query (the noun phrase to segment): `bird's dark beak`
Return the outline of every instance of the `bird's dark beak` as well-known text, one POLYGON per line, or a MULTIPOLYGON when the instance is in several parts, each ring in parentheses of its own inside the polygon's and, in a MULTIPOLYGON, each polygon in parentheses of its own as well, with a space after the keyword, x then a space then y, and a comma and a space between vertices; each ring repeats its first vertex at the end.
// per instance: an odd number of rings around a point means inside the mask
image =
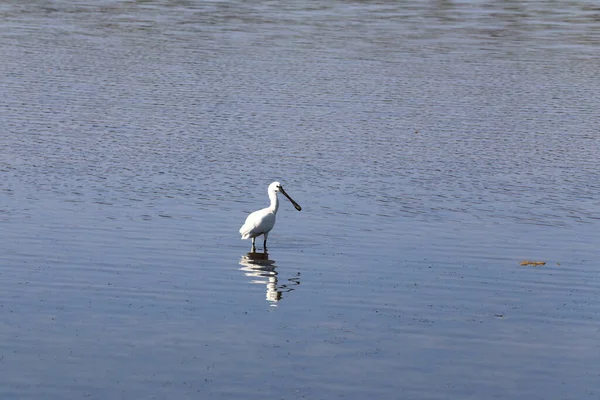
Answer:
POLYGON ((292 203, 296 210, 300 211, 302 210, 301 206, 297 203, 284 191, 283 187, 280 186, 279 189, 282 194, 292 203))

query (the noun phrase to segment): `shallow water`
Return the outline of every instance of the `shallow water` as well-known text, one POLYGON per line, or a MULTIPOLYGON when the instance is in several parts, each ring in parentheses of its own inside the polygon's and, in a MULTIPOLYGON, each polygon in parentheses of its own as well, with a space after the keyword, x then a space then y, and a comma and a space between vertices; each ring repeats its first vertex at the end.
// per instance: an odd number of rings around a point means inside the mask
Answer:
POLYGON ((191 1, 7 2, 0 5, 0 89, 1 252, 0 257, 0 398, 11 398, 274 398, 596 399, 600 391, 598 332, 600 186, 598 121, 600 10, 591 2, 439 1, 421 2, 195 2, 191 1), (267 205, 266 185, 277 179, 304 209, 299 214, 283 197, 276 227, 269 238, 269 260, 248 260, 249 241, 240 241, 237 231, 248 213, 267 205), (547 261, 543 267, 519 266, 523 259, 547 261))

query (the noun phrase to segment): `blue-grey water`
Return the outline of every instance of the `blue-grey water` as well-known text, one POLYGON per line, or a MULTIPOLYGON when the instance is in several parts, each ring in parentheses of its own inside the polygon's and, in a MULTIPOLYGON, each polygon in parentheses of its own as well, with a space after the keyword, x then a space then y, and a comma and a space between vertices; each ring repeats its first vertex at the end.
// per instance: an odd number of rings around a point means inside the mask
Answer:
POLYGON ((5 399, 564 399, 597 399, 600 394, 600 166, 600 56, 600 10, 595 1, 276 1, 13 1, 0 3, 0 398, 5 399), (278 179, 304 210, 298 213, 283 197, 266 261, 247 256, 251 243, 239 239, 238 230, 248 213, 268 205, 267 184, 278 179), (546 261, 544 267, 520 266, 521 260, 546 261))

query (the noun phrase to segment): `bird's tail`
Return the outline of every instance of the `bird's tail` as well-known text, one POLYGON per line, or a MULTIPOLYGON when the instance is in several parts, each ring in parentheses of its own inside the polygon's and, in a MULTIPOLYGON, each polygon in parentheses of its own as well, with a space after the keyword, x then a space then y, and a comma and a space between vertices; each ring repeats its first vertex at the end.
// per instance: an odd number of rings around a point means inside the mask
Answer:
POLYGON ((247 228, 246 225, 245 225, 240 228, 239 232, 241 235, 241 239, 244 240, 248 239, 250 236, 250 230, 252 229, 247 228))

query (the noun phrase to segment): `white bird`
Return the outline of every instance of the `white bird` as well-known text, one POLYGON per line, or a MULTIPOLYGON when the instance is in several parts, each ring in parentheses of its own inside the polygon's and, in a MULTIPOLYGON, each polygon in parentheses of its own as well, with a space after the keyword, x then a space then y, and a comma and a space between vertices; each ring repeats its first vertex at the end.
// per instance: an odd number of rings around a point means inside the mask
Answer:
POLYGON ((276 215, 279 205, 277 193, 280 192, 293 204, 297 211, 301 211, 301 206, 296 203, 284 190, 282 186, 279 182, 272 182, 268 188, 268 193, 270 201, 270 206, 252 213, 248 216, 244 224, 239 231, 243 240, 250 238, 252 239, 252 245, 251 252, 256 252, 255 242, 255 238, 261 235, 264 237, 264 252, 268 251, 266 246, 268 235, 274 226, 276 219, 276 215))

